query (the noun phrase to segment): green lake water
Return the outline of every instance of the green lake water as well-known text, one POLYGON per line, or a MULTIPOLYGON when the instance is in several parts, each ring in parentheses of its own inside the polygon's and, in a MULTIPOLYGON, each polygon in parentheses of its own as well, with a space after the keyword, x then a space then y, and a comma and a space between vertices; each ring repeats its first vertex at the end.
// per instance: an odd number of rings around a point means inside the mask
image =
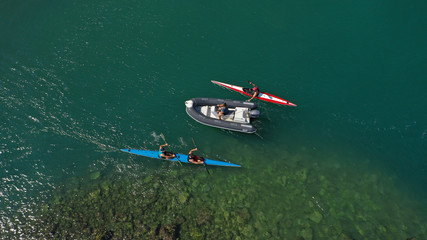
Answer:
POLYGON ((419 239, 427 239, 427 143, 427 57, 427 3, 423 1, 245 1, 120 1, 6 0, 0 2, 0 234, 3 239, 71 238, 76 239, 419 239), (284 98, 299 105, 295 108, 258 101, 261 117, 252 123, 259 129, 256 134, 237 133, 201 125, 186 115, 184 102, 194 97, 211 97, 246 100, 245 96, 212 85, 211 79, 249 88, 248 80, 257 84, 262 90, 284 98), (162 144, 161 133, 165 135, 172 151, 186 153, 193 147, 193 137, 201 154, 209 158, 241 164, 242 168, 209 167, 209 175, 203 166, 183 165, 120 153, 119 148, 156 149, 162 144))

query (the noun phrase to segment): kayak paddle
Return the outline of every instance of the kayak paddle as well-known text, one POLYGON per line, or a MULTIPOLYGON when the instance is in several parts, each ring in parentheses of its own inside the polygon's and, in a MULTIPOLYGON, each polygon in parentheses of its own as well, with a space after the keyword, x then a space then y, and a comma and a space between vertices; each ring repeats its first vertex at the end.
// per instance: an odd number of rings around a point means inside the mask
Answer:
MULTIPOLYGON (((204 165, 206 170, 209 175, 210 175, 210 173, 204 160, 203 165, 204 165)), ((195 147, 196 149, 197 147, 195 143, 193 136, 192 138, 193 143, 195 147)))

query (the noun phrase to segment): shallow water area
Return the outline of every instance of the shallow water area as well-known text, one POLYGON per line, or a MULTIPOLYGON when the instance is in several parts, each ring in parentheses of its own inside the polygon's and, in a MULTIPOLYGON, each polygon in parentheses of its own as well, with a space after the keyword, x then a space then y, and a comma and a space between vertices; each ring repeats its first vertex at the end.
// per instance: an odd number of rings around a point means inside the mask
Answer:
MULTIPOLYGON (((42 215, 49 216, 59 211, 72 219, 54 217, 38 219, 31 224, 44 232, 49 233, 54 230, 54 236, 59 237, 68 234, 77 238, 85 236, 97 237, 110 236, 115 238, 154 237, 167 238, 172 236, 184 239, 191 238, 224 239, 247 238, 293 239, 299 237, 317 239, 383 239, 394 238, 403 239, 409 236, 425 236, 426 229, 422 228, 423 216, 419 214, 425 210, 423 202, 397 194, 398 190, 395 186, 396 177, 379 173, 368 159, 360 157, 359 164, 349 164, 345 153, 308 149, 301 148, 296 154, 279 151, 281 161, 276 161, 261 168, 257 166, 246 166, 242 168, 230 168, 208 167, 209 173, 201 166, 190 165, 182 168, 176 163, 165 161, 161 164, 150 163, 150 160, 132 156, 127 157, 127 164, 113 171, 95 171, 84 179, 76 179, 55 193, 54 200, 48 204, 50 210, 42 215), (148 167, 152 167, 152 171, 141 171, 148 167), (141 161, 149 161, 144 165, 141 161)), ((235 161, 248 162, 264 154, 247 148, 245 157, 235 152, 228 152, 235 161)), ((218 145, 237 146, 231 140, 218 145)))

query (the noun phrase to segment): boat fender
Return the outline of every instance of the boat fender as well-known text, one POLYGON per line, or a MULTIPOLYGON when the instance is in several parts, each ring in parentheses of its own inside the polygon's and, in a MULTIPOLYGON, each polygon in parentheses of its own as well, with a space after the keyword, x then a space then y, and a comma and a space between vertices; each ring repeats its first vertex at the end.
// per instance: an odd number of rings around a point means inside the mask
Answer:
POLYGON ((258 118, 260 115, 260 111, 256 110, 251 110, 250 113, 250 118, 258 118))
POLYGON ((186 107, 188 108, 192 108, 193 106, 193 101, 191 100, 189 100, 185 102, 186 107))

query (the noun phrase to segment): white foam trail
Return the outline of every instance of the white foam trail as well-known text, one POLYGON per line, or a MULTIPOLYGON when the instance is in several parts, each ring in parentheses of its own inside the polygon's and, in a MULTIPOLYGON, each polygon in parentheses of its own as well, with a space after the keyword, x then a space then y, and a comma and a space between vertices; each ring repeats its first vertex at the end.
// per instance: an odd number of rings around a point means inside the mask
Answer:
POLYGON ((187 145, 184 141, 183 137, 179 137, 179 141, 181 145, 187 147, 187 145))

